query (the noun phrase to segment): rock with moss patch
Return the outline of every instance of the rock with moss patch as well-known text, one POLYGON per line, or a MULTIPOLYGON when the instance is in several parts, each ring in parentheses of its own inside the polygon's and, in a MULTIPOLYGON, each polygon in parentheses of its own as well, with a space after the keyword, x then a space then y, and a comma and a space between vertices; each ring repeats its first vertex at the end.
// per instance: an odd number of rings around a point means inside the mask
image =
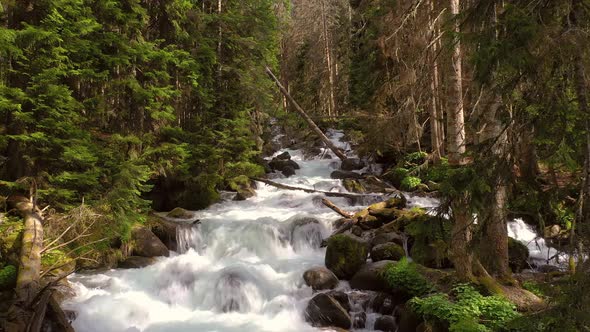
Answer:
POLYGON ((194 213, 185 209, 178 207, 171 210, 173 211, 168 212, 166 216, 170 218, 181 219, 189 219, 193 218, 194 214, 194 213))
POLYGON ((305 316, 306 320, 316 327, 329 327, 333 326, 346 329, 352 328, 352 320, 346 309, 334 298, 324 293, 320 293, 311 299, 305 311, 305 316))
POLYGON ((366 264, 354 275, 350 281, 350 286, 354 289, 362 290, 379 291, 388 291, 388 285, 386 280, 383 276, 382 271, 388 264, 394 261, 380 261, 378 262, 370 263, 366 264))
POLYGON ((340 279, 349 279, 366 263, 369 247, 366 241, 358 237, 351 234, 339 234, 331 237, 328 241, 325 259, 325 266, 329 269, 340 279))
POLYGON ((386 243, 377 245, 372 248, 370 253, 371 259, 375 262, 386 260, 390 260, 395 261, 399 260, 405 256, 405 252, 402 246, 395 243, 389 242, 391 243, 386 243))
POLYGON ((393 185, 398 188, 402 187, 401 186, 402 180, 408 175, 409 171, 409 170, 404 168, 396 167, 385 172, 382 176, 386 181, 388 181, 393 185))
POLYGON ((365 163, 363 161, 358 158, 346 158, 348 159, 343 160, 341 164, 341 169, 345 171, 361 170, 364 166, 365 168, 365 163))
POLYGON ((515 239, 509 238, 508 244, 509 258, 509 265, 513 272, 517 273, 528 267, 529 251, 526 245, 515 239))
POLYGON ((131 235, 132 247, 132 255, 137 256, 146 257, 169 256, 169 250, 159 238, 152 232, 147 228, 143 226, 136 226, 132 231, 131 235))
POLYGON ((364 193, 367 191, 366 189, 358 180, 354 179, 344 179, 343 181, 343 185, 349 192, 358 193, 364 193))
POLYGON ((332 271, 324 267, 315 267, 305 271, 303 277, 306 285, 310 286, 314 290, 320 290, 333 289, 338 285, 339 281, 332 271))

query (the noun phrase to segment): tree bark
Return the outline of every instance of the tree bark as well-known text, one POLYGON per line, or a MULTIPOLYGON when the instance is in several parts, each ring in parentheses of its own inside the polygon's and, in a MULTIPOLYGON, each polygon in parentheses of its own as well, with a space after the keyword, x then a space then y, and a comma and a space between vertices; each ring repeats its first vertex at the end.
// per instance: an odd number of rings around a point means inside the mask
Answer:
POLYGON ((473 263, 473 256, 469 248, 472 240, 472 233, 473 217, 466 207, 468 203, 465 195, 462 195, 452 202, 452 214, 454 221, 451 231, 450 258, 453 263, 459 279, 465 282, 472 282, 475 280, 472 269, 473 263))
POLYGON ((335 93, 335 86, 334 69, 332 63, 331 47, 330 46, 329 33, 327 25, 327 20, 325 6, 325 0, 321 0, 321 16, 323 29, 324 41, 324 49, 326 60, 326 64, 328 72, 329 78, 329 99, 328 116, 336 116, 337 114, 336 110, 335 93))
POLYGON ((322 198, 322 202, 324 205, 332 210, 345 218, 352 218, 353 216, 354 215, 350 213, 343 210, 337 206, 332 202, 329 200, 324 198, 323 200, 322 198))
POLYGON ((463 155, 465 152, 465 128, 462 81, 462 61, 460 40, 458 36, 460 29, 457 17, 460 11, 460 0, 451 0, 451 11, 456 21, 454 23, 454 45, 452 59, 453 72, 452 85, 453 89, 451 99, 452 106, 447 115, 448 151, 449 163, 452 165, 459 165, 463 163, 463 155))
MULTIPOLYGON (((437 41, 433 45, 431 53, 432 61, 431 93, 431 103, 430 120, 431 134, 432 156, 433 163, 438 163, 442 156, 443 152, 441 151, 444 143, 442 138, 441 127, 441 123, 442 119, 440 107, 438 100, 438 87, 439 89, 438 80, 438 67, 437 52, 438 54, 437 41)), ((435 7, 434 4, 434 0, 430 0, 430 6, 429 19, 431 26, 432 34, 434 39, 438 35, 434 16, 433 16, 435 7)))
POLYGON ((289 101, 293 106, 296 111, 301 115, 311 128, 336 156, 342 160, 346 160, 347 159, 346 155, 331 142, 320 129, 293 98, 283 86, 281 83, 268 67, 264 67, 267 74, 276 84, 281 92, 289 101))

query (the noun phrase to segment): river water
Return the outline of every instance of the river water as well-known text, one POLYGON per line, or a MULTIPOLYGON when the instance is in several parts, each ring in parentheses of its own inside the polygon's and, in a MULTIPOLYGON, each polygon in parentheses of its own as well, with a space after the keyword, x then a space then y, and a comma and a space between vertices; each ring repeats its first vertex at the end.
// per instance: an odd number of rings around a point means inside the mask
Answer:
MULTIPOLYGON (((312 290, 303 283, 302 273, 310 267, 324 264, 325 249, 320 248, 320 241, 332 233, 332 222, 340 217, 322 204, 320 195, 284 190, 258 183, 257 196, 244 201, 227 200, 195 213, 202 223, 192 228, 182 228, 177 235, 180 251, 166 258, 159 258, 156 264, 141 269, 115 270, 99 273, 73 275, 70 279, 77 295, 63 304, 65 308, 78 313, 73 325, 77 332, 164 331, 168 332, 235 331, 318 331, 305 322, 303 315, 307 303, 312 296, 312 290)), ((331 179, 329 174, 340 166, 339 159, 327 159, 321 155, 306 161, 301 151, 287 150, 301 168, 294 177, 274 179, 275 181, 294 186, 330 191, 345 191, 340 180, 331 179)), ((410 206, 434 207, 439 203, 434 199, 408 195, 410 206)), ((364 207, 370 202, 351 202, 343 198, 332 198, 335 204, 350 211, 364 207)), ((328 135, 337 146, 346 150, 349 146, 342 141, 343 133, 331 130, 328 135)), ((515 227, 511 229, 513 237, 526 231, 515 227)), ((339 288, 347 289, 347 285, 344 281, 339 288)))

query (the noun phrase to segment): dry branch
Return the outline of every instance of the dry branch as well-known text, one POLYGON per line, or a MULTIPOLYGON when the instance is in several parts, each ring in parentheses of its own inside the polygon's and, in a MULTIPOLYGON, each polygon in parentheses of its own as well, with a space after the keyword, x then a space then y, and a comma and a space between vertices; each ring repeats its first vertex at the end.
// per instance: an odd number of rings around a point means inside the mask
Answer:
POLYGON ((352 218, 353 214, 350 213, 343 210, 337 206, 332 202, 329 200, 325 198, 323 198, 322 201, 323 204, 334 211, 335 212, 347 219, 352 218))
POLYGON ((347 159, 346 155, 331 142, 320 129, 307 114, 303 109, 293 98, 278 79, 268 67, 265 67, 265 70, 268 76, 274 81, 281 92, 293 105, 296 111, 301 115, 311 128, 319 137, 326 145, 329 148, 333 151, 336 156, 342 160, 346 160, 347 159))

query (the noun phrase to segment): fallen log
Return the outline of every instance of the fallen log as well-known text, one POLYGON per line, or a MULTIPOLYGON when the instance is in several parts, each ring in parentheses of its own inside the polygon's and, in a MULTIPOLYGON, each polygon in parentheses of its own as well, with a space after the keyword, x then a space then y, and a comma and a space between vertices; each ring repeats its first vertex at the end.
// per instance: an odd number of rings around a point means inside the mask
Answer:
POLYGON ((261 182, 281 189, 298 191, 302 191, 308 193, 315 193, 322 194, 328 197, 342 197, 346 198, 353 199, 361 197, 372 196, 372 194, 358 194, 335 192, 330 192, 311 189, 291 186, 279 183, 266 179, 259 178, 255 177, 251 177, 252 180, 261 182))
POLYGON ((353 217, 353 214, 350 213, 343 210, 337 206, 332 202, 329 200, 323 197, 322 202, 324 205, 332 210, 345 218, 349 219, 353 217))
POLYGON ((270 69, 269 67, 265 67, 265 70, 268 76, 274 81, 281 92, 293 105, 295 109, 303 118, 307 122, 310 127, 319 137, 326 145, 331 150, 333 151, 336 156, 342 160, 346 160, 347 159, 346 155, 329 140, 321 130, 289 93, 270 69))

